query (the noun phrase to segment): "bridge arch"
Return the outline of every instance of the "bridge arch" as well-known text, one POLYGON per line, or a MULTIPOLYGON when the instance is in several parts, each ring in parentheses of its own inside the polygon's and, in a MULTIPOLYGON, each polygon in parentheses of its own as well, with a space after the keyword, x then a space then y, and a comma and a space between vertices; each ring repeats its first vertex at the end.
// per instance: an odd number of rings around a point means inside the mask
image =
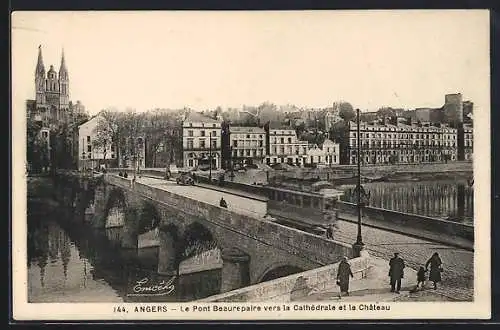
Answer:
POLYGON ((218 241, 213 233, 205 226, 199 222, 195 221, 190 224, 185 228, 180 248, 181 248, 180 254, 179 256, 181 260, 189 258, 199 253, 207 251, 214 249, 219 248, 218 241))
MULTIPOLYGON (((138 234, 142 234, 159 227, 161 222, 161 217, 160 213, 157 208, 152 202, 148 201, 144 201, 142 204, 141 210, 140 212, 137 230, 138 230, 138 234)), ((169 230, 173 230, 173 228, 168 229, 163 228, 169 230)))
POLYGON ((298 273, 306 271, 307 270, 303 268, 295 265, 288 264, 290 263, 278 262, 280 263, 275 263, 270 265, 266 268, 258 279, 256 283, 259 283, 268 281, 298 273))
POLYGON ((105 205, 103 217, 104 219, 104 223, 106 228, 111 227, 118 227, 124 225, 125 219, 127 212, 127 204, 125 195, 122 189, 114 188, 110 192, 105 205))

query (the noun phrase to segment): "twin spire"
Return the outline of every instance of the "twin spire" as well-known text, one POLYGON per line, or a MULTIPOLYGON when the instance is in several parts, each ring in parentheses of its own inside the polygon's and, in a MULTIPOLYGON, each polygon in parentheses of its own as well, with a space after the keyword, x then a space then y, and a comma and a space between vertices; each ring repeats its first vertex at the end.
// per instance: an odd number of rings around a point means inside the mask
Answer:
MULTIPOLYGON (((36 70, 35 74, 38 75, 45 75, 45 69, 43 61, 42 50, 41 45, 39 45, 38 48, 38 56, 36 70)), ((61 62, 59 72, 59 78, 62 79, 68 79, 68 72, 65 61, 64 52, 64 48, 62 49, 61 62)))

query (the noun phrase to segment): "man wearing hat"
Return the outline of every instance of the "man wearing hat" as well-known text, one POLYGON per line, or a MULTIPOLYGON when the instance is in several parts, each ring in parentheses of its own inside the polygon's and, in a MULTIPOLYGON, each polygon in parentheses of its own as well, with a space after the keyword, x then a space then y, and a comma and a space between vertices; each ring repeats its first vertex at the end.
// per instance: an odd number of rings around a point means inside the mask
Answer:
POLYGON ((389 273, 391 288, 391 292, 394 292, 399 293, 401 288, 401 279, 403 278, 405 265, 404 260, 400 257, 398 252, 394 252, 394 257, 390 259, 389 264, 390 270, 389 268, 389 273))

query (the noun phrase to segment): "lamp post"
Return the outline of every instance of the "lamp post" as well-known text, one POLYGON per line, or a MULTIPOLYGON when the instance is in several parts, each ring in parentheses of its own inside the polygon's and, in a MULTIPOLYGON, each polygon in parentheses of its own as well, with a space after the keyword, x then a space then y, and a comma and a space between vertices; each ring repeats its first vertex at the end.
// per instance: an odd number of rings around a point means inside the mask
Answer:
POLYGON ((234 176, 234 171, 233 154, 233 146, 230 146, 230 167, 231 171, 230 176, 231 180, 234 180, 235 174, 234 176))
POLYGON ((85 175, 86 168, 85 165, 85 156, 86 154, 84 150, 82 152, 82 166, 83 174, 85 175))
POLYGON ((212 142, 211 144, 212 138, 212 133, 213 132, 209 131, 209 182, 211 182, 212 176, 212 142))
POLYGON ((361 223, 361 211, 363 204, 361 200, 361 183, 360 166, 361 162, 360 147, 360 118, 359 109, 356 109, 357 131, 357 174, 358 172, 357 179, 357 211, 358 215, 357 228, 357 236, 356 241, 353 245, 353 249, 355 257, 359 257, 361 252, 364 248, 364 244, 362 240, 361 223))

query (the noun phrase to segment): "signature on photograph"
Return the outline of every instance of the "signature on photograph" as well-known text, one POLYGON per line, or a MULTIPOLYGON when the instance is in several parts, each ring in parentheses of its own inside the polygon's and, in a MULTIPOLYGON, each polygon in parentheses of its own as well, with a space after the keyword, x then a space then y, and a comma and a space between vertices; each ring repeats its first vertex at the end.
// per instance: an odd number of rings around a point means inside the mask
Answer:
POLYGON ((177 276, 174 276, 167 280, 161 279, 160 281, 156 281, 146 277, 136 281, 133 285, 131 289, 132 292, 127 295, 130 296, 162 296, 171 294, 175 289, 174 282, 177 276))

